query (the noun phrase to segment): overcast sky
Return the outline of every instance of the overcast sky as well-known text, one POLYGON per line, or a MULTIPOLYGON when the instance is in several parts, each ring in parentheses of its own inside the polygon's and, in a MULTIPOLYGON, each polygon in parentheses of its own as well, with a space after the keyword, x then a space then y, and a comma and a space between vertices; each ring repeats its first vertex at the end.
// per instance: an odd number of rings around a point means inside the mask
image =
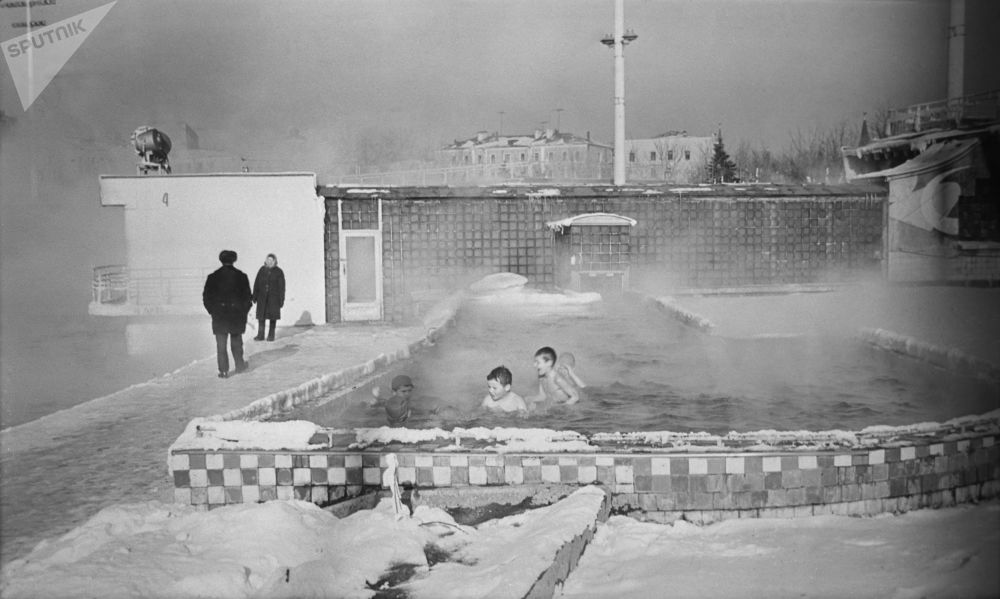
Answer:
MULTIPOLYGON (((178 123, 189 123, 209 146, 257 159, 269 159, 295 148, 304 170, 323 172, 355 164, 352 150, 358 134, 384 131, 414 136, 432 147, 499 127, 502 110, 504 133, 529 132, 543 124, 612 141, 613 54, 599 39, 612 30, 613 0, 365 0, 339 1, 241 0, 117 2, 26 113, 21 107, 6 65, 0 65, 0 104, 8 118, 0 129, 0 176, 4 310, 9 318, 11 293, 28 294, 27 305, 41 306, 64 271, 69 276, 76 309, 86 304, 91 266, 124 260, 120 213, 99 207, 97 175, 135 173, 128 135, 141 124, 162 127, 179 146, 184 138, 178 123), (49 282, 39 280, 39 268, 53 273, 49 282)), ((721 124, 730 149, 742 140, 778 150, 793 133, 859 118, 863 112, 946 97, 948 1, 866 0, 625 0, 626 25, 640 36, 626 48, 628 137, 644 137, 675 129, 705 136, 721 124)), ((990 62, 1000 54, 1000 1, 967 0, 966 92, 1000 88, 1000 73, 990 62)), ((33 18, 53 23, 105 4, 102 0, 54 0, 54 4, 34 7, 33 18)), ((11 25, 26 15, 7 0, 0 2, 0 41, 25 32, 11 25)))
MULTIPOLYGON (((69 113, 99 129, 130 133, 137 125, 180 122, 225 133, 233 144, 266 145, 261 141, 296 129, 302 134, 347 139, 366 127, 396 127, 424 136, 435 144, 498 128, 502 110, 505 132, 528 132, 543 123, 612 140, 612 52, 598 41, 612 29, 613 0, 500 0, 211 1, 118 2, 39 100, 49 119, 69 113)), ((699 1, 625 0, 626 24, 640 35, 626 50, 628 137, 644 137, 674 128, 705 135, 721 123, 728 138, 780 147, 792 131, 859 117, 864 110, 935 100, 946 96, 948 1, 889 0, 703 0, 699 1)), ((1000 54, 999 2, 968 0, 967 92, 1000 87, 1000 76, 984 58, 1000 54)), ((34 7, 35 16, 51 23, 106 2, 58 0, 55 6, 34 7)), ((9 25, 24 18, 23 9, 3 8, 3 40, 25 31, 9 25)), ((22 112, 4 68, 3 109, 13 117, 22 112)))

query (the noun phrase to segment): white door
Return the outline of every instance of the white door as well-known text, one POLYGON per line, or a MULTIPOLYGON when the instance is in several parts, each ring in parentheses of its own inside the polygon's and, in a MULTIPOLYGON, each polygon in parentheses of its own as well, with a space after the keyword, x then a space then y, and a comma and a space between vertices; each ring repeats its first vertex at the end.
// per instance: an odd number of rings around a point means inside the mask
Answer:
POLYGON ((383 316, 382 299, 382 240, 380 231, 366 230, 340 230, 339 235, 341 320, 346 321, 373 320, 381 320, 383 316))
POLYGON ((366 230, 364 231, 340 231, 340 320, 382 320, 382 232, 366 230))

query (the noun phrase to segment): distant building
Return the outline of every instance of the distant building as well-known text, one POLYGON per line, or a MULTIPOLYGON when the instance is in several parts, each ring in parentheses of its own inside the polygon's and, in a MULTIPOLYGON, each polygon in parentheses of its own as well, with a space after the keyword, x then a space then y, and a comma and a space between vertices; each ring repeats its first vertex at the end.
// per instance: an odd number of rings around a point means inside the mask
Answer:
POLYGON ((707 182, 709 164, 712 158, 716 136, 698 137, 689 136, 685 131, 670 131, 651 138, 626 140, 626 178, 630 181, 659 181, 675 184, 692 184, 707 182))
POLYGON ((584 137, 551 129, 538 129, 533 134, 517 135, 505 135, 481 131, 471 138, 454 142, 437 151, 436 158, 439 167, 468 170, 479 174, 481 179, 497 179, 600 180, 610 177, 613 151, 612 146, 591 140, 589 133, 584 137))

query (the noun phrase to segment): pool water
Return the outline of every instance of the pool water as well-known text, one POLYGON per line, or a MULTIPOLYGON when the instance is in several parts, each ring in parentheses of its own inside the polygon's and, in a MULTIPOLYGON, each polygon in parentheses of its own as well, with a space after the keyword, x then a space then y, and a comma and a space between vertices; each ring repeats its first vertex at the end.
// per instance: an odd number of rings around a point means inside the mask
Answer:
MULTIPOLYGON (((600 302, 584 305, 526 305, 495 303, 472 303, 464 306, 440 341, 376 381, 387 394, 391 377, 404 372, 414 380, 413 414, 406 424, 410 428, 469 426, 537 427, 583 432, 672 431, 723 434, 731 431, 860 429, 874 424, 901 425, 982 413, 1000 407, 1000 391, 995 384, 955 374, 869 346, 853 338, 854 331, 846 329, 840 337, 764 337, 726 340, 688 328, 653 308, 625 302, 600 302), (580 403, 522 417, 487 412, 478 408, 486 393, 486 373, 501 363, 513 372, 513 390, 525 397, 538 392, 537 374, 533 366, 534 351, 543 346, 575 354, 577 373, 587 385, 580 403)), ((283 415, 279 419, 304 419, 335 428, 377 427, 387 424, 383 410, 364 405, 371 396, 370 385, 324 403, 324 398, 283 415)))

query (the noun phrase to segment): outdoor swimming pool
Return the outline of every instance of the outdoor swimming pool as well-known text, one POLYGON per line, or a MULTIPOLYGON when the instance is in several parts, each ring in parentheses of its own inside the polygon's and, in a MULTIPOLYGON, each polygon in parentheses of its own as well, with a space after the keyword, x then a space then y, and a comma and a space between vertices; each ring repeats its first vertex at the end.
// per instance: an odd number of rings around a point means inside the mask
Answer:
MULTIPOLYGON (((545 428, 585 433, 627 431, 725 432, 762 430, 859 430, 874 424, 901 425, 982 413, 1000 407, 1000 394, 995 384, 954 374, 911 359, 872 348, 854 338, 855 331, 847 327, 839 337, 763 337, 732 339, 711 336, 683 325, 654 309, 634 302, 597 302, 581 305, 494 301, 466 303, 440 342, 374 380, 387 393, 391 377, 405 372, 414 380, 413 415, 405 426, 414 428, 463 426, 545 428), (477 407, 486 393, 485 376, 492 368, 503 363, 514 373, 513 390, 524 396, 537 392, 537 375, 532 365, 534 350, 546 345, 576 355, 577 372, 587 384, 581 403, 522 418, 484 412, 477 407)), ((281 416, 281 420, 302 419, 333 428, 377 427, 387 424, 382 410, 365 406, 371 384, 345 395, 325 397, 281 416)))

